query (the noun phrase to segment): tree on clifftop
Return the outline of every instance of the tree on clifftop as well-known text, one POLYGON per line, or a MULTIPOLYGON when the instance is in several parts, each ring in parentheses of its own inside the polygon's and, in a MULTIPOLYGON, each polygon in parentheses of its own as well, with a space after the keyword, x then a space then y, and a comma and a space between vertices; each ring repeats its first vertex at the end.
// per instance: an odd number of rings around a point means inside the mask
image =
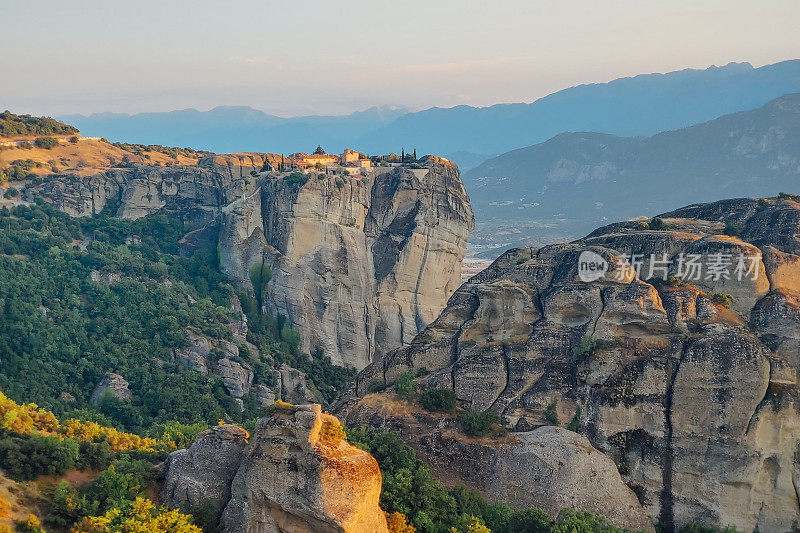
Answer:
POLYGON ((318 145, 318 146, 314 152, 315 155, 322 155, 326 153, 324 149, 320 146, 322 145, 318 145))

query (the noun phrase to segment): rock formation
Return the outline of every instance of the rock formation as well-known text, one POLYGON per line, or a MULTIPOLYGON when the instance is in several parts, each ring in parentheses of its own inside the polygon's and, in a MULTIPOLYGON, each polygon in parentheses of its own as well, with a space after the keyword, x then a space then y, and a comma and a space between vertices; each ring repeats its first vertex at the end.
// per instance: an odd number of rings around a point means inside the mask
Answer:
POLYGON ((337 364, 360 368, 392 349, 408 342, 439 314, 449 296, 460 284, 460 268, 468 235, 474 224, 472 212, 456 167, 446 160, 427 156, 422 169, 380 168, 364 179, 311 177, 302 185, 286 179, 264 179, 257 190, 225 208, 220 240, 222 270, 244 280, 253 268, 269 267, 273 275, 266 291, 266 305, 270 312, 284 314, 301 333, 303 350, 310 351, 318 347, 337 364))
POLYGON ((189 509, 200 506, 208 501, 220 513, 230 499, 231 493, 231 483, 239 467, 248 438, 247 432, 235 425, 219 425, 200 433, 190 448, 178 450, 170 454, 165 465, 166 474, 160 497, 174 506, 189 509))
POLYGON ((335 417, 322 413, 319 405, 293 406, 284 403, 275 406, 271 417, 259 420, 254 434, 247 440, 242 430, 233 426, 218 426, 201 434, 190 449, 173 452, 168 459, 162 497, 169 504, 186 508, 212 501, 221 511, 221 522, 225 533, 266 532, 325 533, 387 533, 386 517, 379 506, 382 476, 373 456, 342 441, 341 427, 335 417))
POLYGON ((408 342, 438 315, 460 283, 460 269, 469 232, 474 227, 474 217, 456 165, 431 155, 422 159, 419 168, 378 167, 363 178, 317 174, 294 175, 270 170, 281 159, 273 154, 231 154, 204 158, 197 166, 162 167, 133 165, 128 168, 114 168, 88 178, 69 174, 58 174, 27 191, 27 195, 49 198, 58 208, 74 216, 94 215, 106 208, 114 208, 118 217, 135 218, 164 211, 177 213, 198 229, 186 235, 182 243, 187 249, 198 244, 218 246, 222 271, 248 283, 252 272, 271 270, 271 280, 264 291, 264 304, 271 313, 284 315, 301 334, 303 351, 319 348, 335 363, 360 369, 390 350, 408 342))
POLYGON ((507 502, 518 508, 536 507, 545 509, 554 520, 564 507, 603 515, 616 525, 635 531, 653 531, 653 526, 633 491, 623 482, 612 459, 592 446, 584 436, 562 428, 544 426, 528 432, 518 432, 506 437, 477 439, 466 437, 458 431, 455 421, 446 415, 428 413, 408 405, 395 405, 372 394, 362 399, 346 421, 349 427, 387 426, 398 431, 432 469, 437 478, 448 486, 472 486, 493 500, 507 502))
POLYGON ((93 391, 90 397, 90 403, 96 406, 100 405, 104 397, 108 395, 118 400, 124 401, 132 398, 132 393, 129 388, 129 383, 120 375, 115 373, 109 372, 104 377, 98 384, 93 391))
MULTIPOLYGON (((693 206, 662 215, 659 223, 626 222, 602 228, 577 243, 509 251, 455 292, 444 312, 406 347, 395 350, 360 373, 351 391, 339 402, 339 412, 358 411, 358 400, 376 382, 391 386, 407 369, 416 373, 418 386, 453 388, 462 407, 475 411, 492 409, 510 430, 524 434, 545 423, 544 412, 555 413, 562 424, 571 421, 594 447, 612 457, 624 481, 632 488, 651 520, 668 530, 693 521, 724 527, 732 524, 740 530, 789 531, 800 523, 796 484, 800 418, 798 414, 798 311, 800 271, 800 204, 789 198, 766 200, 733 200, 693 206), (706 267, 718 257, 731 257, 730 276, 706 276, 691 282, 678 267, 681 257, 699 256, 706 267), (608 270, 596 281, 584 282, 578 273, 578 257, 587 249, 607 260, 608 270), (740 281, 733 273, 740 252, 751 258, 754 269, 740 281), (639 265, 625 259, 632 253, 645 256, 639 265), (663 259, 673 260, 664 272, 663 259)), ((501 477, 487 494, 505 485, 501 477)))
POLYGON ((275 389, 283 401, 294 404, 299 404, 314 403, 318 400, 306 381, 305 375, 300 371, 288 365, 282 364, 279 368, 274 371, 274 380, 276 384, 275 389))

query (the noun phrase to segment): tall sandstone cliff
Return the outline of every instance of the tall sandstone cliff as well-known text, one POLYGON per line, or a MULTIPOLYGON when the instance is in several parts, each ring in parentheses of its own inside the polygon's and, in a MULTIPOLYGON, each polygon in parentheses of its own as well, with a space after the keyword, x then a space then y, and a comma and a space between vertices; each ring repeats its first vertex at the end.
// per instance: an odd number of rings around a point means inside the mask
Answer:
POLYGON ((460 283, 460 270, 468 235, 474 226, 473 214, 456 165, 431 155, 422 158, 420 168, 379 167, 362 179, 313 173, 301 179, 271 170, 281 159, 273 154, 233 154, 205 158, 196 166, 159 167, 135 165, 128 168, 114 168, 90 177, 66 174, 54 176, 27 193, 50 199, 58 208, 74 216, 94 215, 111 207, 119 217, 136 218, 164 211, 178 213, 197 229, 183 239, 184 246, 217 245, 223 271, 247 283, 252 273, 268 267, 273 275, 264 293, 264 304, 272 314, 283 314, 302 335, 302 348, 308 352, 319 347, 334 363, 359 369, 394 348, 410 342, 416 334, 436 318, 460 283))
MULTIPOLYGON (((366 368, 337 406, 339 414, 359 423, 377 418, 367 393, 376 381, 392 386, 403 371, 414 371, 420 388, 450 387, 466 410, 494 410, 523 447, 531 431, 556 417, 562 425, 571 420, 596 449, 608 454, 654 524, 668 531, 694 521, 721 527, 732 525, 743 531, 794 531, 800 524, 798 490, 800 428, 797 376, 800 365, 800 292, 800 205, 790 198, 765 200, 743 199, 692 206, 661 216, 666 225, 628 222, 601 228, 577 243, 511 250, 455 292, 444 312, 412 342, 366 368), (650 255, 675 260, 668 274, 675 275, 680 254, 701 256, 707 266, 718 254, 733 258, 729 277, 688 282, 656 282, 661 264, 650 263, 650 255), (586 282, 578 275, 578 257, 585 249, 601 255, 611 268, 596 281, 586 282), (739 253, 752 257, 756 269, 740 281, 733 273, 739 253), (639 278, 624 258, 632 253, 644 255, 639 278)), ((463 446, 443 446, 441 437, 411 443, 435 463, 448 464, 463 446)), ((511 476, 534 474, 516 471, 486 482, 465 474, 459 479, 495 496, 514 481, 511 476)))

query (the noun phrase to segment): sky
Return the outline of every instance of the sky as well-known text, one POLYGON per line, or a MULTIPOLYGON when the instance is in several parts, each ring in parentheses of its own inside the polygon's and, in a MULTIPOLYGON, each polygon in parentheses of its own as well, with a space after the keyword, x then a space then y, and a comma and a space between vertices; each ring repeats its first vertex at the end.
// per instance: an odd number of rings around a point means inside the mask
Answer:
POLYGON ((796 0, 495 0, 409 0, 390 2, 382 0, 225 0, 28 1, 0 0, 4 49, 0 55, 0 108, 22 113, 61 115, 74 113, 163 111, 190 108, 206 110, 219 105, 247 105, 281 116, 344 114, 379 104, 414 109, 529 101, 580 83, 605 82, 619 77, 747 61, 757 66, 800 57, 800 3, 796 0))

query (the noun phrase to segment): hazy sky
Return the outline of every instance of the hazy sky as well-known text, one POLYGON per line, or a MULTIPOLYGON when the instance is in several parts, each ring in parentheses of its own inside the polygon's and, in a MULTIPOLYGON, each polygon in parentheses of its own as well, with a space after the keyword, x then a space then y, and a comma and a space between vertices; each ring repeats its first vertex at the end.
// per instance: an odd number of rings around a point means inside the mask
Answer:
POLYGON ((800 0, 582 0, 578 1, 358 0, 321 1, 281 0, 101 1, 0 0, 3 50, 0 54, 0 108, 39 114, 158 111, 187 108, 207 109, 219 105, 250 105, 278 115, 339 114, 380 104, 421 107, 527 101, 578 83, 601 82, 624 76, 747 60, 756 66, 800 57, 800 0))

